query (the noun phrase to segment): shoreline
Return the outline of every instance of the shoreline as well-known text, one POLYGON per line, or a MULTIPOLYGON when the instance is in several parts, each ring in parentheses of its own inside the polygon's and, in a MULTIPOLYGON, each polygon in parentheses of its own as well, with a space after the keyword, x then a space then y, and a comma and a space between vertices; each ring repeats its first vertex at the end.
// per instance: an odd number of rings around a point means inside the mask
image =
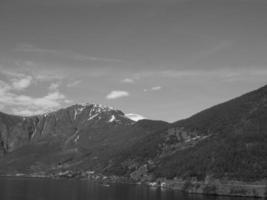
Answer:
POLYGON ((214 195, 221 196, 243 197, 266 198, 267 198, 267 184, 253 183, 247 183, 239 181, 225 181, 223 182, 217 179, 212 181, 207 182, 203 181, 187 180, 167 180, 163 183, 163 187, 169 188, 175 190, 183 191, 187 193, 194 194, 214 195))
POLYGON ((267 181, 257 182, 250 182, 234 181, 214 179, 212 180, 198 181, 194 179, 190 179, 186 180, 178 179, 169 180, 164 178, 159 178, 152 182, 148 181, 135 181, 130 178, 117 176, 107 176, 100 174, 96 174, 91 172, 81 175, 80 173, 79 175, 64 173, 66 174, 24 174, 20 173, 18 174, 14 174, 0 175, 3 177, 14 177, 37 178, 47 178, 56 179, 60 178, 65 179, 69 179, 88 180, 107 186, 110 184, 120 183, 121 184, 134 184, 138 185, 142 184, 150 187, 162 189, 166 189, 170 190, 179 191, 191 194, 211 195, 218 196, 243 197, 247 197, 260 198, 267 199, 267 181))

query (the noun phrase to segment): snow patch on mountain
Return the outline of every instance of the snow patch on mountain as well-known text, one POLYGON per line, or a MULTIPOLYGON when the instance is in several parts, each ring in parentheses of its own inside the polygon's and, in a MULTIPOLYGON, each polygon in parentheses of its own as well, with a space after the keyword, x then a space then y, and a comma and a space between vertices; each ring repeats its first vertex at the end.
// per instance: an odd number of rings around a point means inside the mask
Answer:
POLYGON ((145 117, 139 114, 129 113, 124 115, 126 116, 126 117, 134 121, 138 121, 144 119, 145 119, 145 117))
POLYGON ((89 121, 93 119, 99 115, 99 113, 97 113, 93 115, 88 118, 88 122, 89 121))
POLYGON ((104 111, 110 111, 115 109, 112 107, 107 106, 100 104, 94 104, 86 103, 84 104, 80 104, 80 106, 84 108, 91 107, 92 107, 93 110, 104 111))
POLYGON ((79 108, 78 109, 79 112, 83 112, 83 111, 86 107, 83 106, 79 108))
POLYGON ((76 144, 80 138, 79 134, 74 140, 75 145, 76 144))
POLYGON ((78 113, 76 109, 74 112, 74 121, 77 117, 77 115, 78 113))
POLYGON ((110 123, 116 120, 116 117, 113 115, 112 115, 109 121, 110 123))

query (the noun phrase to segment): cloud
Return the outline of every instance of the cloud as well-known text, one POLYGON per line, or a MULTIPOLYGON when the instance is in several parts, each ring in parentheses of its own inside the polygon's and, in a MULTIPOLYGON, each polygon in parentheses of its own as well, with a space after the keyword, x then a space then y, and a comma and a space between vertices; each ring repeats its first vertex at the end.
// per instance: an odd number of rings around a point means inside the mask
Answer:
POLYGON ((26 115, 30 115, 41 114, 47 112, 49 112, 55 109, 59 108, 66 99, 64 95, 59 92, 52 92, 42 97, 35 98, 30 96, 22 95, 17 95, 9 93, 6 97, 0 96, 0 102, 6 105, 13 107, 11 111, 15 114, 26 115))
POLYGON ((231 47, 233 45, 233 41, 227 40, 223 40, 221 41, 215 45, 207 49, 203 49, 196 54, 191 57, 189 62, 186 64, 191 64, 191 65, 195 63, 199 60, 207 58, 220 51, 231 47))
POLYGON ((129 78, 126 78, 121 81, 124 83, 134 83, 135 81, 133 79, 129 78))
POLYGON ((166 78, 182 79, 189 78, 194 78, 199 80, 208 79, 214 79, 227 82, 239 81, 243 81, 254 80, 254 81, 261 80, 266 80, 267 73, 267 69, 258 68, 254 67, 249 67, 251 68, 223 68, 219 69, 201 70, 168 70, 162 71, 159 75, 166 78))
POLYGON ((160 90, 163 88, 160 86, 154 86, 156 87, 152 87, 151 90, 155 91, 160 90))
POLYGON ((5 70, 2 70, 1 73, 2 74, 6 76, 10 80, 12 87, 12 89, 17 90, 23 90, 27 88, 32 84, 33 78, 32 76, 23 74, 24 73, 13 72, 5 70))
POLYGON ((45 54, 54 56, 67 58, 72 59, 77 61, 81 61, 88 62, 86 61, 105 62, 113 62, 118 63, 123 62, 122 60, 114 58, 110 58, 100 57, 91 56, 80 54, 76 52, 63 50, 53 49, 49 49, 36 47, 30 44, 19 44, 15 49, 15 51, 28 53, 32 53, 45 54))
POLYGON ((0 109, 15 114, 20 115, 34 115, 52 111, 58 109, 63 106, 71 103, 72 101, 67 98, 64 94, 59 91, 61 80, 56 79, 50 79, 50 76, 47 76, 41 77, 45 79, 39 79, 28 72, 23 74, 21 71, 12 69, 14 70, 5 69, 0 66, 0 78, 3 80, 0 80, 0 109), (44 81, 44 80, 49 83, 48 91, 46 95, 41 96, 37 97, 23 93, 21 92, 25 89, 31 86, 31 84, 44 81))
POLYGON ((82 82, 81 80, 77 80, 73 82, 67 84, 67 87, 74 87, 78 85, 82 82))
POLYGON ((155 91, 161 90, 162 88, 162 86, 155 86, 149 89, 144 89, 144 92, 155 91))
POLYGON ((35 76, 35 79, 39 81, 46 82, 54 81, 55 80, 61 80, 65 78, 63 77, 65 76, 61 75, 56 74, 58 75, 47 73, 49 72, 42 72, 42 74, 39 74, 35 76))
MULTIPOLYGON (((4 81, 0 80, 0 101, 1 109, 3 109, 7 107, 14 113, 12 114, 23 115, 31 115, 40 114, 54 110, 60 107, 68 102, 70 102, 65 96, 65 95, 58 91, 57 90, 48 92, 48 94, 44 96, 40 97, 34 97, 26 95, 18 94, 16 93, 17 89, 25 88, 27 84, 21 84, 15 85, 14 82, 8 83, 4 81)), ((54 89, 58 89, 57 88, 56 84, 51 84, 50 87, 54 89)))
POLYGON ((125 91, 115 90, 113 91, 112 91, 105 97, 108 99, 115 99, 129 96, 130 95, 129 92, 125 91))
POLYGON ((31 85, 33 78, 30 76, 24 76, 26 77, 16 78, 11 80, 12 82, 13 88, 17 90, 22 90, 27 88, 31 85))
POLYGON ((129 113, 127 114, 125 114, 125 116, 134 121, 138 121, 144 119, 145 119, 145 117, 139 114, 129 113))
POLYGON ((58 89, 60 85, 59 83, 51 83, 49 87, 49 90, 54 91, 58 90, 58 89))
POLYGON ((57 65, 52 65, 40 62, 37 62, 29 60, 11 60, 10 63, 2 67, 0 62, 0 74, 1 74, 9 78, 9 80, 12 78, 20 78, 27 77, 31 76, 34 81, 46 82, 55 81, 60 81, 65 78, 66 78, 68 73, 57 65))
MULTIPOLYGON (((217 68, 209 69, 211 68, 201 69, 171 69, 153 70, 149 70, 134 74, 133 77, 138 77, 141 79, 151 79, 155 78, 166 79, 181 79, 179 80, 191 78, 198 80, 209 79, 214 79, 224 81, 237 81, 254 80, 254 81, 267 79, 266 78, 267 74, 267 69, 262 66, 247 66, 245 67, 227 67, 217 68)), ((150 89, 144 89, 147 91, 150 89)))
POLYGON ((12 88, 10 85, 5 82, 1 80, 0 81, 0 96, 3 95, 12 88))

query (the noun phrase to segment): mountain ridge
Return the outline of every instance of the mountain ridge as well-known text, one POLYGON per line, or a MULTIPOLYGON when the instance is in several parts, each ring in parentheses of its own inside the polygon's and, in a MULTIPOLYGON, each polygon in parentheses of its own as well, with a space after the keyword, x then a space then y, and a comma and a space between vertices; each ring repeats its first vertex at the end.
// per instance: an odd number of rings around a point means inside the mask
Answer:
MULTIPOLYGON (((111 108, 106 106, 100 106, 96 104, 87 104, 85 105, 75 105, 62 109, 48 113, 26 117, 24 115, 23 117, 1 113, 1 122, 2 128, 1 133, 1 137, 12 136, 12 133, 6 133, 9 131, 17 132, 16 128, 22 132, 21 137, 24 133, 24 140, 30 139, 34 139, 35 135, 44 135, 56 133, 61 134, 60 131, 63 131, 63 130, 57 130, 54 128, 61 126, 61 129, 64 125, 70 129, 80 128, 80 126, 87 126, 87 124, 91 124, 92 126, 96 123, 110 123, 117 124, 119 123, 130 124, 135 122, 125 116, 123 112, 111 108), (62 125, 56 125, 56 123, 62 123, 62 125), (82 117, 84 119, 81 121, 82 117)), ((71 131, 64 127, 64 133, 67 134, 71 131)), ((6 142, 2 139, 1 141, 6 142)))
POLYGON ((267 127, 267 85, 259 89, 207 109, 188 118, 171 123, 146 119, 135 122, 127 118, 122 111, 99 107, 93 105, 85 107, 75 105, 41 117, 23 118, 7 115, 0 113, 0 121, 1 147, 3 155, 0 161, 0 174, 10 173, 14 174, 19 173, 30 174, 34 173, 53 174, 60 174, 72 171, 83 173, 93 171, 110 176, 116 175, 126 177, 136 181, 149 181, 158 180, 163 178, 173 180, 179 179, 186 180, 191 178, 201 181, 212 178, 222 180, 243 181, 250 182, 267 180, 267 127))

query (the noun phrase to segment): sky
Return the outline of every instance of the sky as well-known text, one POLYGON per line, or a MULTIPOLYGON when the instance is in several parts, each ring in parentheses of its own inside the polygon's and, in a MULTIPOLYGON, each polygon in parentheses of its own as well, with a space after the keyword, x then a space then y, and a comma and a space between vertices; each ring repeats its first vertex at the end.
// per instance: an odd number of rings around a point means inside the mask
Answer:
POLYGON ((172 122, 188 117, 202 110, 263 86, 267 84, 267 1, 263 0, 45 0, 1 0, 0 5, 0 111, 18 115, 33 115, 48 112, 69 106, 73 104, 88 103, 104 104, 121 110, 126 113, 137 113, 147 118, 172 122))

